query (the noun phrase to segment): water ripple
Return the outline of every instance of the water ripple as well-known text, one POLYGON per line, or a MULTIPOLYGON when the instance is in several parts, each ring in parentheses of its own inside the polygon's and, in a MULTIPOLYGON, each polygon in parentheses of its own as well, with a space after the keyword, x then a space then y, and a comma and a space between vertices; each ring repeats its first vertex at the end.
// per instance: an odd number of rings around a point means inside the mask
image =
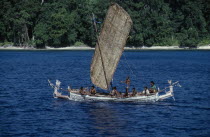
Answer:
POLYGON ((186 136, 208 136, 210 133, 209 126, 210 128, 210 109, 209 98, 210 66, 209 62, 210 56, 210 52, 200 51, 163 51, 125 52, 126 59, 136 75, 134 77, 125 63, 125 58, 122 57, 114 77, 114 84, 119 90, 124 91, 123 85, 119 82, 130 74, 132 83, 140 92, 146 84, 148 87, 151 80, 155 81, 158 87, 163 88, 167 85, 167 80, 171 79, 175 81, 180 81, 182 88, 175 88, 175 101, 171 99, 159 102, 141 103, 143 102, 131 102, 127 103, 123 102, 77 102, 52 98, 52 89, 48 86, 47 79, 49 78, 53 80, 58 79, 62 81, 61 87, 66 88, 70 84, 74 89, 83 86, 91 86, 89 70, 93 52, 91 51, 62 51, 58 52, 54 51, 40 51, 36 52, 30 51, 0 51, 0 79, 1 83, 0 90, 0 136, 81 136, 94 137, 103 136, 114 137, 118 136, 122 137, 145 136, 171 136, 175 137, 186 136))

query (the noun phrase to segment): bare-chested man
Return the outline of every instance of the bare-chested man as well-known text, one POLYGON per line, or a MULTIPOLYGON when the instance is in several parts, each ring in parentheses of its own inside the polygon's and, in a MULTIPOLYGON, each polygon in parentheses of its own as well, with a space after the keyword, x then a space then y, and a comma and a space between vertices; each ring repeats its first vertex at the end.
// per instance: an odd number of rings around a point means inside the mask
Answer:
POLYGON ((125 81, 121 81, 121 82, 126 84, 126 88, 129 89, 130 85, 130 81, 131 83, 129 76, 128 76, 125 81))
POLYGON ((113 89, 110 95, 113 96, 118 97, 116 98, 122 97, 120 93, 121 92, 118 92, 116 87, 113 87, 113 89))
POLYGON ((93 95, 95 95, 96 94, 96 90, 94 86, 92 86, 90 90, 90 94, 93 95))

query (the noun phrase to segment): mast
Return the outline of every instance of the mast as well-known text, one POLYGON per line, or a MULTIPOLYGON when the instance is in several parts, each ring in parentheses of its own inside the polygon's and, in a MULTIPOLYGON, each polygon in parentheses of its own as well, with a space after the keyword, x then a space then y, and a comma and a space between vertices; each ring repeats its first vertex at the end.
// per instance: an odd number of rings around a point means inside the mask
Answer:
POLYGON ((100 45, 98 41, 99 41, 98 35, 97 34, 98 32, 95 18, 94 14, 92 13, 94 24, 96 35, 98 48, 99 48, 100 55, 102 63, 103 70, 105 79, 106 80, 107 88, 109 91, 109 86, 106 74, 104 62, 102 54, 100 45))

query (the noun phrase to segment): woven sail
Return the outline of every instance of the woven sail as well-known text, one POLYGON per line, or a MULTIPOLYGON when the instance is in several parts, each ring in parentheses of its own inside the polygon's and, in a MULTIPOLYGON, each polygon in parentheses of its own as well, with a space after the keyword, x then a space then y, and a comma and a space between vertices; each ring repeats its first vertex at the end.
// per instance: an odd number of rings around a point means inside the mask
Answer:
POLYGON ((117 4, 114 4, 110 6, 108 11, 102 28, 96 46, 94 55, 92 59, 91 70, 91 79, 92 83, 99 87, 103 89, 108 89, 109 86, 117 66, 123 51, 132 25, 132 21, 128 13, 121 7, 117 4))

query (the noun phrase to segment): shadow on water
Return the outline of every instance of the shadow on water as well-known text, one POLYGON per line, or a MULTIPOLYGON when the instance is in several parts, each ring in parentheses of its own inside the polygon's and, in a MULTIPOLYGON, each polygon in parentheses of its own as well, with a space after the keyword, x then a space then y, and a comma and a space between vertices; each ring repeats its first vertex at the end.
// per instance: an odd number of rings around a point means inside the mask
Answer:
POLYGON ((121 128, 125 123, 123 121, 119 120, 118 113, 107 104, 105 103, 93 103, 95 104, 90 104, 93 106, 89 108, 88 112, 90 119, 93 123, 92 128, 93 126, 93 130, 98 131, 96 132, 98 135, 102 135, 111 136, 109 137, 116 135, 122 136, 121 133, 121 128))

